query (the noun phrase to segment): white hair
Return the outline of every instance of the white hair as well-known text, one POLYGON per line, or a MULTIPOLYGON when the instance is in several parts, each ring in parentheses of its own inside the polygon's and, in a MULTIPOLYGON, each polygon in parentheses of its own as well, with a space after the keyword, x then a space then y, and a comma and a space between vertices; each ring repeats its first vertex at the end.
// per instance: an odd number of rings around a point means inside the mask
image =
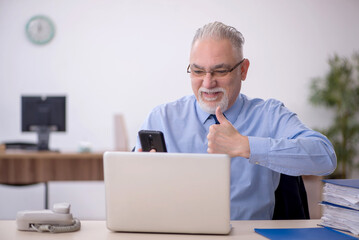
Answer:
POLYGON ((214 23, 209 23, 205 25, 197 30, 192 42, 192 47, 197 40, 202 39, 210 38, 219 40, 226 39, 230 40, 230 41, 235 49, 239 51, 241 57, 242 55, 243 57, 243 45, 245 40, 244 39, 243 35, 235 28, 224 24, 220 22, 212 22, 214 23))
POLYGON ((219 88, 209 89, 202 87, 198 89, 198 102, 201 108, 201 109, 210 114, 215 114, 217 107, 220 106, 222 112, 226 111, 228 108, 229 101, 227 93, 225 89, 223 88, 219 88), (207 99, 202 96, 203 91, 204 92, 210 93, 213 92, 221 92, 223 95, 220 101, 218 102, 216 102, 217 98, 211 99, 207 99), (212 100, 214 103, 211 104, 212 100))

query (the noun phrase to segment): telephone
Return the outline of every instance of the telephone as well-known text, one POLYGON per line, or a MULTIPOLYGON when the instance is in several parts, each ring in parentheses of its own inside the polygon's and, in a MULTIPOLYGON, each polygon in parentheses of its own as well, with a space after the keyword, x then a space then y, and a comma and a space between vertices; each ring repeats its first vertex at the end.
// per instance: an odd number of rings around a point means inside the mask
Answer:
POLYGON ((76 231, 80 229, 81 225, 80 221, 77 219, 72 217, 72 215, 70 212, 70 203, 57 203, 53 205, 53 210, 26 211, 21 211, 17 213, 16 221, 18 230, 26 231, 49 232, 55 233, 76 231))

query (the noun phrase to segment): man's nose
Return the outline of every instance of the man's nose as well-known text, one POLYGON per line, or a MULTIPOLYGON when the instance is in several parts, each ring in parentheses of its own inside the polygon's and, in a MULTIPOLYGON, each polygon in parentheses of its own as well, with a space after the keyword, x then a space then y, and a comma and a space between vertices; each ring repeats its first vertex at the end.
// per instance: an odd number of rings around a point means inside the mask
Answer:
POLYGON ((208 72, 207 72, 203 79, 203 87, 208 88, 212 88, 216 86, 216 81, 213 77, 212 73, 208 72))

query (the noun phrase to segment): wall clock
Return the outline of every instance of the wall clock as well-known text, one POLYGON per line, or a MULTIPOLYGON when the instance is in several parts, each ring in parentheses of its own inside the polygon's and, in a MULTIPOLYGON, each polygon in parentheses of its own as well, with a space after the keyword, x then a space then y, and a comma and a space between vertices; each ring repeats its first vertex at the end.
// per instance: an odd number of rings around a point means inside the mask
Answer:
POLYGON ((40 15, 39 15, 32 17, 27 23, 25 28, 27 37, 32 43, 41 45, 50 42, 53 38, 55 34, 55 28, 53 23, 48 17, 40 15))

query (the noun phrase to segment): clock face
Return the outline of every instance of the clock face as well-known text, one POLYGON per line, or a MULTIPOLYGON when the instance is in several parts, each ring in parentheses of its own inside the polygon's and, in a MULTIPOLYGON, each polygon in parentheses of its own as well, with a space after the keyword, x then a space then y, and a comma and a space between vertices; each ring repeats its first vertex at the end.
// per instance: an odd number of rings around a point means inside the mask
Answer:
POLYGON ((28 22, 26 26, 26 32, 27 36, 32 43, 37 44, 45 44, 52 40, 53 36, 54 38, 55 30, 54 25, 50 19, 44 16, 39 15, 39 16, 32 17, 28 22))

